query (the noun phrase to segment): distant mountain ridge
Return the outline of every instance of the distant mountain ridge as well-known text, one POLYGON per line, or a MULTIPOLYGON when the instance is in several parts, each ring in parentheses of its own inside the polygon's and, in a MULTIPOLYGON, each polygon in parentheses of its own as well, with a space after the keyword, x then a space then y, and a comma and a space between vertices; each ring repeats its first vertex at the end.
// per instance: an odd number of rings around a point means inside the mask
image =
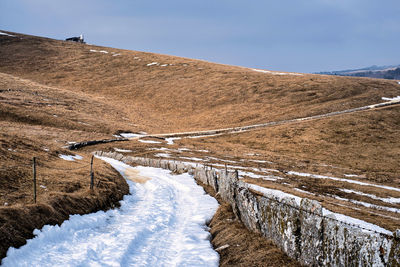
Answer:
POLYGON ((345 76, 366 77, 386 79, 392 79, 399 80, 400 78, 400 65, 379 66, 373 65, 373 66, 357 69, 342 70, 340 71, 323 72, 315 73, 317 74, 332 75, 345 76))

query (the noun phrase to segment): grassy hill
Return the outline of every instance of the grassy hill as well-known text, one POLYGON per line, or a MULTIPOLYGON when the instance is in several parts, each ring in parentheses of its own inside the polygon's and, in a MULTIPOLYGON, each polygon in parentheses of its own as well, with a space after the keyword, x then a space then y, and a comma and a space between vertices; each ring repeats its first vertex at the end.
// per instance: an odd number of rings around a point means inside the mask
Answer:
MULTIPOLYGON (((40 187, 38 202, 53 207, 70 206, 82 213, 92 209, 95 201, 98 209, 113 206, 103 200, 97 202, 88 190, 88 168, 70 172, 54 170, 76 168, 89 163, 91 150, 131 149, 132 154, 145 153, 150 157, 166 148, 167 144, 141 143, 136 141, 87 147, 73 153, 64 147, 71 142, 108 138, 118 133, 144 131, 152 134, 239 126, 311 116, 383 102, 382 97, 395 97, 400 95, 400 84, 396 81, 362 78, 266 71, 218 64, 192 59, 69 42, 8 32, 9 35, 0 35, 0 206, 0 217, 16 220, 5 208, 25 209, 32 202, 31 162, 33 155, 39 159, 40 187), (72 155, 77 153, 84 158, 71 162, 60 159, 59 155, 72 155), (78 198, 89 198, 83 208, 76 204, 78 198), (54 201, 55 196, 62 196, 62 200, 54 201)), ((389 108, 348 114, 330 118, 267 128, 239 134, 195 139, 183 139, 168 147, 177 159, 185 154, 181 147, 191 148, 186 157, 208 158, 207 164, 224 164, 230 161, 236 161, 249 168, 269 168, 279 173, 283 178, 275 182, 247 179, 251 182, 318 200, 332 210, 372 222, 392 230, 399 228, 400 223, 392 213, 384 211, 385 220, 372 209, 356 211, 345 205, 358 206, 344 202, 337 206, 333 195, 365 202, 367 195, 360 196, 343 191, 345 184, 290 175, 289 171, 306 172, 341 177, 350 174, 358 180, 389 186, 400 187, 400 173, 398 169, 400 156, 400 107, 394 106, 389 108), (301 193, 298 188, 306 189, 314 195, 301 193)), ((110 193, 117 188, 124 190, 123 182, 109 177, 116 177, 115 171, 95 160, 97 178, 103 182, 98 190, 110 193)), ((375 194, 381 198, 390 197, 400 198, 400 193, 368 188, 365 194, 375 194)), ((351 187, 353 191, 363 191, 363 187, 351 187)), ((32 223, 24 228, 26 232, 33 227, 32 223)), ((400 204, 392 204, 391 208, 400 208, 400 204)), ((375 199, 375 205, 383 204, 375 199)), ((113 198, 116 202, 121 193, 113 198)), ((59 220, 64 217, 53 215, 59 220)))
POLYGON ((146 131, 157 132, 193 130, 242 125, 325 113, 380 102, 382 96, 397 96, 400 86, 395 82, 377 80, 304 74, 298 75, 277 72, 265 73, 246 68, 216 64, 202 61, 156 54, 107 48, 30 36, 13 34, 18 37, 2 36, 0 40, 0 72, 9 74, 45 85, 60 88, 74 92, 84 93, 91 98, 105 97, 107 103, 114 106, 130 120, 146 131))

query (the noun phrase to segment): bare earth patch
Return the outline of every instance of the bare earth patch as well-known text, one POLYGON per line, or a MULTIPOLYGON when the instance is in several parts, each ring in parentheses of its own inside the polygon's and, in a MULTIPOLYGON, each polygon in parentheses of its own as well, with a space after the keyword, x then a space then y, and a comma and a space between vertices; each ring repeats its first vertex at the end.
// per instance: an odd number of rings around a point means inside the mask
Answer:
POLYGON ((125 173, 127 179, 128 179, 134 182, 143 184, 152 179, 147 177, 139 175, 139 171, 131 169, 128 169, 125 173))

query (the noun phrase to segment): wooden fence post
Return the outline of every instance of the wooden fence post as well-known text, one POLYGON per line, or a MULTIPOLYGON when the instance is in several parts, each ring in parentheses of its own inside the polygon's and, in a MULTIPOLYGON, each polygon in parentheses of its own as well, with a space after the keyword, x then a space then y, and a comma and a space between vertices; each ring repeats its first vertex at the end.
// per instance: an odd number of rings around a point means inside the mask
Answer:
POLYGON ((34 203, 36 203, 37 197, 36 179, 36 157, 33 157, 33 193, 34 203))
POLYGON ((90 184, 90 189, 92 190, 94 186, 94 179, 93 166, 93 162, 94 156, 93 154, 91 158, 90 169, 90 179, 91 177, 90 184))

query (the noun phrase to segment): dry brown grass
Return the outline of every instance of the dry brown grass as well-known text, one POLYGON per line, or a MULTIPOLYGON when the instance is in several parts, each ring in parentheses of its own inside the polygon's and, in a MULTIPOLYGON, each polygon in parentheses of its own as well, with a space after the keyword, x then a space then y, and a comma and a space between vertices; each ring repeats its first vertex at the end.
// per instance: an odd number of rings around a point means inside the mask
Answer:
POLYGON ((33 230, 47 224, 58 224, 68 218, 70 214, 83 214, 115 206, 129 190, 126 182, 109 166, 96 159, 94 163, 95 187, 94 191, 89 190, 89 168, 90 154, 82 151, 78 153, 84 159, 71 162, 60 159, 59 154, 69 155, 74 154, 63 147, 70 141, 78 141, 82 138, 87 139, 107 138, 120 129, 135 129, 135 127, 123 122, 110 106, 94 99, 88 101, 85 95, 45 86, 9 75, 0 73, 0 222, 0 258, 4 257, 9 246, 17 247, 23 245, 26 239, 33 237, 33 230), (37 205, 33 201, 32 157, 37 157, 37 205), (103 113, 106 120, 111 120, 121 121, 114 124, 100 120, 98 114, 103 113))
POLYGON ((210 224, 211 229, 211 233, 213 236, 212 243, 215 249, 225 245, 229 245, 229 247, 219 252, 220 256, 220 266, 268 266, 272 267, 289 266, 302 266, 293 260, 292 260, 274 245, 269 241, 260 235, 249 231, 242 224, 235 220, 235 217, 230 206, 226 204, 220 206, 214 217, 210 224))
MULTIPOLYGON (((250 69, 170 56, 86 45, 18 34, 14 37, 0 36, 0 168, 20 166, 1 171, 0 188, 0 204, 8 204, 26 211, 31 200, 31 157, 39 157, 39 182, 48 189, 39 188, 39 204, 53 203, 54 194, 87 196, 88 171, 84 169, 69 173, 56 171, 53 167, 70 168, 89 161, 92 150, 112 150, 116 147, 133 150, 129 154, 154 156, 158 151, 148 149, 166 147, 166 143, 158 144, 145 144, 134 141, 115 144, 102 144, 81 149, 77 153, 85 157, 83 161, 67 162, 60 159, 57 155, 72 153, 63 148, 67 142, 109 138, 115 133, 144 131, 158 133, 200 130, 238 126, 310 116, 383 102, 380 98, 400 95, 400 86, 396 81, 315 75, 276 75, 257 72, 250 69), (90 49, 107 50, 108 54, 90 52, 90 49), (159 65, 147 66, 151 62, 159 62, 159 65)), ((355 210, 353 205, 332 199, 329 194, 364 201, 365 197, 343 193, 339 189, 343 187, 357 191, 361 188, 331 181, 310 179, 285 175, 291 170, 343 177, 344 174, 358 174, 358 179, 391 186, 399 187, 400 126, 400 107, 390 108, 344 115, 330 118, 267 128, 239 134, 208 138, 178 140, 168 147, 174 149, 184 146, 190 148, 191 152, 174 151, 171 156, 203 157, 208 155, 223 159, 241 161, 241 165, 250 168, 260 167, 277 169, 284 180, 277 183, 247 179, 250 182, 319 200, 327 208, 378 224, 392 230, 399 228, 399 222, 386 217, 381 220, 377 214, 367 209, 355 210), (295 191, 294 188, 303 188, 317 195, 313 197, 295 191), (268 160, 269 163, 256 163, 251 160, 268 160), (194 152, 206 149, 211 152, 194 152)), ((95 176, 103 181, 107 192, 113 192, 116 174, 100 164, 95 176)), ((363 192, 385 197, 398 195, 374 188, 363 188, 363 192)), ((230 257, 240 253, 231 247, 230 257)), ((241 264, 237 257, 228 263, 241 264)), ((207 160, 208 163, 225 163, 218 160, 207 160)), ((73 202, 59 202, 73 207, 73 202)), ((221 240, 229 233, 222 231, 221 240)))
POLYGON ((213 151, 224 151, 238 157, 250 158, 246 153, 257 153, 259 157, 275 161, 280 161, 284 167, 299 171, 304 170, 330 174, 344 175, 346 170, 354 172, 359 175, 365 176, 367 180, 398 186, 400 185, 398 165, 400 156, 400 149, 398 141, 400 137, 400 106, 374 111, 370 111, 352 114, 347 114, 336 117, 298 123, 294 124, 277 126, 248 132, 210 138, 183 140, 184 143, 200 146, 213 151), (339 168, 327 168, 322 165, 332 165, 339 168))
POLYGON ((193 130, 242 125, 325 113, 380 102, 382 96, 395 96, 399 94, 400 86, 393 81, 360 78, 338 77, 315 75, 291 76, 274 75, 256 72, 250 69, 210 63, 202 61, 155 54, 86 45, 22 35, 22 39, 4 36, 0 40, 0 71, 41 83, 76 92, 83 92, 92 97, 104 97, 108 103, 117 107, 120 112, 124 112, 131 121, 154 133, 159 132, 193 130), (157 65, 147 66, 151 62, 174 64, 163 67, 157 65), (110 51, 109 54, 90 52, 90 49, 110 51), (121 56, 112 56, 111 52, 121 53, 121 56))
MULTIPOLYGON (((84 95, 44 86, 4 74, 0 74, 0 124, 1 128, 0 137, 1 143, 0 150, 1 170, 0 204, 6 203, 10 205, 20 203, 29 203, 31 199, 31 169, 30 165, 34 156, 38 158, 39 181, 43 182, 47 180, 62 183, 61 187, 70 187, 65 184, 70 178, 78 179, 84 175, 88 175, 88 167, 84 170, 80 170, 73 176, 66 172, 52 170, 52 168, 74 168, 84 163, 70 163, 59 158, 59 154, 72 154, 67 149, 63 148, 68 142, 89 139, 108 138, 119 129, 135 129, 129 122, 125 122, 106 104, 94 100, 88 101, 84 95), (100 112, 104 119, 99 119, 100 112), (55 175, 58 179, 52 179, 55 175), (110 121, 117 121, 111 124, 110 121)), ((83 153, 85 165, 89 160, 89 154, 83 153)), ((49 191, 57 190, 51 185, 42 184, 49 187, 49 191)), ((74 187, 78 189, 84 187, 78 184, 74 187)), ((59 189, 63 191, 70 189, 59 189)))
POLYGON ((219 158, 234 160, 244 167, 263 168, 278 170, 273 174, 283 178, 274 182, 260 179, 246 179, 246 181, 269 188, 277 189, 300 196, 320 201, 325 208, 373 223, 394 231, 400 227, 399 213, 395 213, 377 209, 364 207, 357 204, 335 199, 334 196, 376 205, 400 209, 400 204, 390 204, 366 196, 340 191, 344 189, 352 190, 384 198, 400 198, 400 192, 373 187, 364 186, 326 179, 314 179, 306 177, 287 175, 288 171, 317 174, 335 177, 344 178, 349 174, 358 176, 353 178, 347 178, 364 182, 400 188, 400 173, 398 169, 400 156, 400 149, 398 141, 400 137, 400 107, 394 107, 375 111, 370 111, 344 115, 337 117, 274 127, 243 133, 208 138, 180 140, 180 145, 197 149, 206 149, 219 158), (269 161, 266 163, 250 163, 251 159, 269 161), (306 191, 312 194, 305 194, 296 190, 296 188, 306 191))

